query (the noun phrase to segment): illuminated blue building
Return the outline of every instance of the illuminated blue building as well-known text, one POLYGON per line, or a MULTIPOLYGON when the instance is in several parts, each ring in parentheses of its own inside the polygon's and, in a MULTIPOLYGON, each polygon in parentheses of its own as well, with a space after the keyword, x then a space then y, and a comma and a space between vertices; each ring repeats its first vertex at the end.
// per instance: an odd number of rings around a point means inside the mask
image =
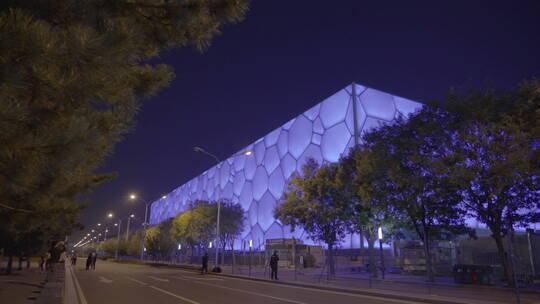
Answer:
MULTIPOLYGON (((166 197, 152 203, 150 221, 153 225, 173 217, 186 209, 191 201, 224 199, 240 203, 246 212, 245 230, 241 236, 241 240, 253 240, 255 247, 264 244, 264 240, 268 239, 297 237, 311 243, 299 228, 293 234, 288 227, 281 224, 273 218, 273 210, 278 203, 292 174, 300 171, 306 160, 311 157, 320 163, 335 162, 355 144, 360 144, 363 133, 382 124, 389 123, 400 115, 406 116, 421 108, 421 104, 410 100, 356 84, 352 84, 334 94, 241 150, 237 153, 172 191, 166 197), (245 155, 245 151, 252 151, 251 155, 245 155)), ((343 247, 358 247, 359 238, 349 237, 343 247)))

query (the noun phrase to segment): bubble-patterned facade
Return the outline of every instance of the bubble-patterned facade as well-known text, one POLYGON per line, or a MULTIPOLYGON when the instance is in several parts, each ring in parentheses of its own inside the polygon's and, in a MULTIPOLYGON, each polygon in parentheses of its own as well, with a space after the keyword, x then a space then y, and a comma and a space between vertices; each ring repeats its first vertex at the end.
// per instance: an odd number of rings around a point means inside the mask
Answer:
MULTIPOLYGON (((245 229, 241 236, 241 240, 252 240, 256 248, 268 239, 297 237, 308 242, 301 229, 291 233, 291 229, 273 218, 273 210, 279 203, 288 181, 294 172, 299 172, 307 159, 311 157, 320 163, 335 162, 355 144, 361 144, 361 137, 363 133, 382 124, 390 123, 400 115, 406 116, 420 109, 423 104, 356 84, 351 84, 223 161, 171 192, 167 196, 152 203, 149 223, 153 225, 173 217, 186 209, 191 201, 224 199, 239 203, 246 212, 245 229), (251 151, 251 155, 245 155, 245 151, 251 151)), ((350 237, 347 242, 352 247, 354 242, 350 237)))

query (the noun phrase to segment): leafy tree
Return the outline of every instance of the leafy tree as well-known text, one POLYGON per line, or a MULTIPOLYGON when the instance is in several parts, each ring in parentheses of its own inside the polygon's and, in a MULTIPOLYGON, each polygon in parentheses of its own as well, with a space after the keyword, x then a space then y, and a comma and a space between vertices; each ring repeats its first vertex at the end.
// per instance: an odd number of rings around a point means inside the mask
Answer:
MULTIPOLYGON (((221 202, 220 219, 220 243, 224 253, 227 245, 228 244, 233 252, 233 263, 234 261, 234 243, 235 239, 239 237, 244 229, 245 212, 244 211, 240 204, 227 201, 221 202)), ((223 260, 225 256, 223 253, 222 258, 222 264, 224 263, 223 260)), ((217 213, 217 204, 215 202, 216 209, 217 213)))
POLYGON ((458 185, 464 207, 469 215, 489 228, 496 245, 504 270, 507 281, 513 286, 513 272, 503 241, 504 237, 510 235, 515 227, 525 228, 540 220, 539 204, 540 200, 540 168, 539 164, 540 146, 539 138, 540 102, 540 91, 537 80, 522 83, 518 89, 510 92, 500 92, 492 89, 471 91, 464 94, 453 93, 443 106, 454 114, 459 122, 456 138, 451 147, 453 154, 448 160, 451 165, 450 173, 454 183, 458 185), (465 112, 467 106, 479 110, 475 112, 465 112))
POLYGON ((365 236, 368 243, 368 252, 371 275, 376 278, 377 272, 374 244, 378 236, 377 232, 380 227, 384 227, 386 232, 385 236, 397 233, 398 221, 392 215, 387 205, 387 193, 385 184, 389 178, 386 175, 387 170, 386 165, 386 161, 366 147, 360 146, 351 150, 349 154, 340 160, 339 167, 338 177, 344 191, 351 205, 349 212, 351 227, 353 231, 361 233, 365 236))
POLYGON ((137 232, 130 233, 127 242, 125 242, 125 250, 128 256, 135 256, 139 255, 141 251, 141 247, 142 233, 141 231, 135 231, 137 232))
POLYGON ((168 255, 174 248, 175 244, 173 238, 170 234, 172 223, 172 219, 163 222, 157 225, 150 227, 146 232, 146 236, 144 244, 146 249, 147 249, 147 253, 155 257, 162 258, 168 255))
MULTIPOLYGON (((175 47, 191 45, 203 50, 224 24, 239 21, 247 9, 247 0, 188 1, 134 0, 105 1, 97 0, 34 0, 26 1, 6 0, 0 4, 0 124, 0 214, 2 225, 2 246, 18 238, 15 227, 24 223, 16 213, 28 212, 41 226, 33 225, 29 234, 49 229, 48 208, 63 210, 56 214, 64 222, 76 222, 81 205, 73 203, 76 196, 99 184, 112 178, 115 174, 95 174, 95 170, 113 150, 114 146, 131 127, 142 97, 149 97, 171 81, 174 72, 168 66, 151 63, 162 52, 175 47)), ((67 225, 67 234, 77 225, 67 225)), ((58 235, 60 231, 55 231, 50 235, 58 235)))
POLYGON ((434 240, 469 232, 465 225, 465 212, 460 206, 460 197, 455 186, 449 178, 449 169, 442 159, 450 153, 449 148, 452 138, 452 133, 445 130, 452 130, 451 122, 446 113, 436 108, 426 107, 406 121, 402 118, 398 120, 396 124, 385 126, 370 132, 364 136, 366 146, 386 162, 388 180, 384 183, 389 207, 395 218, 401 218, 403 223, 409 223, 412 228, 423 242, 428 280, 433 281, 431 250, 430 244, 434 240))
MULTIPOLYGON (((188 245, 193 248, 197 248, 201 250, 215 237, 217 217, 217 202, 195 201, 190 204, 190 208, 186 211, 179 214, 173 219, 171 233, 177 241, 188 245)), ((239 204, 232 203, 224 200, 221 205, 220 234, 220 240, 222 248, 224 249, 228 243, 232 248, 235 238, 243 231, 244 215, 244 211, 239 204)))
POLYGON ((333 248, 344 239, 346 230, 348 202, 345 193, 341 189, 338 177, 338 164, 328 164, 320 166, 312 159, 308 159, 303 168, 303 176, 295 175, 290 182, 282 203, 274 211, 274 216, 286 225, 291 225, 292 229, 301 226, 312 240, 324 242, 328 248, 328 254, 327 259, 330 276, 335 274, 333 255, 333 248))

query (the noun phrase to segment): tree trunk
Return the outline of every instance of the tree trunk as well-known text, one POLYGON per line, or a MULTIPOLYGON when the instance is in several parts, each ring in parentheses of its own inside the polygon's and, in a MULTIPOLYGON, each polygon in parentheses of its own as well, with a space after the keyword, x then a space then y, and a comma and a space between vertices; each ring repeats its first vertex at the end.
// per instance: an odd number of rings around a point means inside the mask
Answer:
POLYGON ((18 268, 17 270, 21 271, 22 269, 22 256, 18 256, 18 268))
POLYGON ((368 254, 369 268, 370 276, 374 278, 377 278, 378 274, 376 265, 374 244, 375 240, 374 236, 369 230, 367 234, 366 233, 366 237, 368 244, 368 254))
POLYGON ((504 277, 506 280, 508 285, 512 287, 514 287, 512 276, 511 263, 508 262, 508 258, 504 248, 503 240, 502 236, 498 233, 491 234, 496 244, 499 256, 500 257, 503 268, 504 277))
POLYGON ((335 274, 334 262, 333 257, 333 244, 328 244, 327 243, 328 247, 327 261, 329 269, 329 274, 330 276, 334 276, 335 274))
POLYGON ((30 267, 30 262, 31 264, 30 259, 30 257, 27 257, 27 261, 26 268, 29 269, 30 267))
POLYGON ((8 260, 7 266, 6 269, 6 274, 9 275, 11 274, 12 270, 12 268, 13 256, 9 255, 8 260))
POLYGON ((425 261, 427 278, 429 282, 434 282, 433 269, 432 264, 432 260, 429 241, 429 236, 427 231, 424 226, 424 245, 425 261))

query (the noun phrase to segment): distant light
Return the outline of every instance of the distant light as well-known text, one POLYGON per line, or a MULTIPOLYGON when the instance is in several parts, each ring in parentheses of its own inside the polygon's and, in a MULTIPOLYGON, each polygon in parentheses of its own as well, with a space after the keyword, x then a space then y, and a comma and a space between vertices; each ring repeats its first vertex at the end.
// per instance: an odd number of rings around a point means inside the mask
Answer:
POLYGON ((130 194, 129 197, 132 201, 133 200, 137 198, 136 194, 130 194))
POLYGON ((144 248, 144 252, 148 251, 147 250, 145 246, 144 248))
POLYGON ((181 250, 181 244, 178 244, 178 250, 181 250))
POLYGON ((114 226, 118 226, 118 223, 115 223, 114 226))
POLYGON ((105 232, 108 232, 108 229, 106 229, 105 232))
POLYGON ((109 213, 108 216, 110 218, 112 218, 113 217, 113 213, 109 213))
POLYGON ((251 248, 253 245, 252 240, 249 240, 249 247, 251 248))
POLYGON ((212 248, 212 242, 209 242, 209 248, 212 248))
POLYGON ((383 234, 382 227, 379 227, 378 230, 378 239, 381 240, 383 239, 383 234))
POLYGON ((133 218, 136 216, 133 214, 131 214, 130 217, 133 218))
POLYGON ((248 156, 252 154, 252 151, 247 151, 243 153, 245 154, 243 155, 247 155, 248 156))
POLYGON ((162 195, 162 199, 166 199, 167 197, 165 194, 163 197, 162 195))
POLYGON ((87 235, 88 236, 90 236, 89 232, 87 235))
POLYGON ((92 229, 91 232, 94 233, 96 231, 92 229))
POLYGON ((98 226, 101 226, 101 223, 97 223, 98 226))

